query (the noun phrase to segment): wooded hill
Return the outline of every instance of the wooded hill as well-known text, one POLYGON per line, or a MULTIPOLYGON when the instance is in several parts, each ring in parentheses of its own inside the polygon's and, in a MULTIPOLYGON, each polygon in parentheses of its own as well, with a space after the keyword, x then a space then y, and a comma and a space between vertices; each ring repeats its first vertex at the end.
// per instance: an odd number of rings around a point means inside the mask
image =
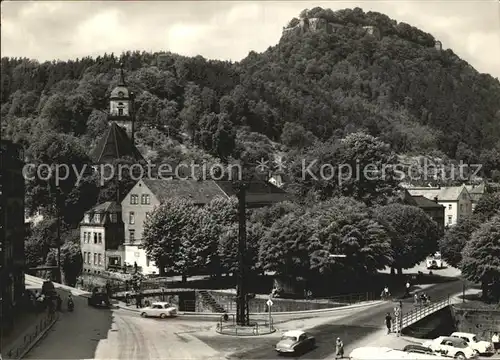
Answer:
POLYGON ((53 132, 73 134, 87 149, 106 126, 107 97, 118 81, 119 63, 124 62, 127 80, 137 95, 137 120, 139 127, 139 144, 162 153, 163 142, 158 132, 183 142, 180 132, 188 133, 193 143, 211 155, 218 158, 239 157, 250 147, 261 149, 271 147, 269 139, 287 146, 284 150, 310 145, 317 139, 324 141, 362 130, 390 144, 396 153, 424 154, 483 162, 487 175, 500 167, 500 82, 489 75, 479 73, 450 50, 435 50, 432 35, 379 13, 365 12, 358 8, 335 11, 315 8, 300 15, 325 19, 345 26, 334 33, 314 32, 282 38, 280 43, 259 54, 252 51, 242 62, 232 63, 166 53, 127 52, 119 56, 107 54, 94 59, 90 57, 71 61, 38 62, 30 59, 1 58, 1 94, 2 136, 29 144, 40 138, 39 133, 53 132), (358 30, 366 25, 376 26, 381 31, 381 38, 377 39, 358 30))

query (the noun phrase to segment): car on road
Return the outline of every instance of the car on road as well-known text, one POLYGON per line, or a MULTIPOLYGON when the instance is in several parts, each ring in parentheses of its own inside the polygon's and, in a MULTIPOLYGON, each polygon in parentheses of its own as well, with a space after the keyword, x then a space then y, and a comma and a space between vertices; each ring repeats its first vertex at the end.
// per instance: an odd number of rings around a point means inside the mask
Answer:
POLYGON ((89 306, 100 307, 104 307, 108 308, 111 307, 110 301, 107 292, 101 290, 94 290, 88 300, 87 299, 88 303, 89 306))
POLYGON ((177 308, 171 304, 167 302, 154 302, 149 306, 141 309, 141 316, 146 318, 149 317, 158 317, 162 318, 177 316, 177 308))
POLYGON ((462 339, 468 343, 470 347, 477 351, 481 355, 487 355, 494 354, 495 350, 493 344, 488 341, 483 341, 479 340, 475 334, 462 332, 454 332, 449 336, 456 337, 462 339))
POLYGON ((410 352, 398 350, 386 347, 361 347, 353 350, 349 355, 349 360, 403 360, 407 359, 418 360, 443 360, 447 359, 447 358, 435 353, 430 353, 410 352))
POLYGON ((426 265, 427 269, 439 269, 443 268, 443 264, 440 252, 436 252, 436 253, 430 256, 426 259, 426 265))
POLYGON ((275 349, 279 354, 294 353, 302 353, 310 350, 315 347, 316 341, 314 337, 305 332, 301 330, 291 330, 293 331, 288 331, 283 334, 279 342, 276 344, 275 349))
POLYGON ((460 338, 456 337, 445 336, 441 336, 433 340, 425 341, 422 345, 431 349, 435 352, 443 355, 444 356, 462 360, 469 359, 476 359, 478 356, 478 352, 471 347, 469 345, 466 341, 460 338))

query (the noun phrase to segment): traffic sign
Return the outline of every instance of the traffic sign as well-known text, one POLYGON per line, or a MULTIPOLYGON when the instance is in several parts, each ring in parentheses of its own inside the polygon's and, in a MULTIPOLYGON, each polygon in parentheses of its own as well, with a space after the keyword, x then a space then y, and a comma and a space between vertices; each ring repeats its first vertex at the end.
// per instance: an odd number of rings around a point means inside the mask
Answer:
POLYGON ((400 311, 401 312, 399 307, 395 307, 394 310, 395 315, 398 317, 400 315, 400 311))
POLYGON ((269 300, 265 303, 270 307, 274 304, 273 303, 271 299, 267 299, 269 300))

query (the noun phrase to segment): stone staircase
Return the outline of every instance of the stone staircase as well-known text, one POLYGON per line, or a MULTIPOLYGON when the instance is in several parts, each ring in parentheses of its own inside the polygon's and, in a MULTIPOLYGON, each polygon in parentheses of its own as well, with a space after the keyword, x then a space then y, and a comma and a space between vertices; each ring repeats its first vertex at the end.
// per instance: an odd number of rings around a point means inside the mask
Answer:
POLYGON ((203 304, 211 309, 213 312, 218 313, 226 313, 226 311, 215 299, 211 294, 204 290, 199 290, 198 292, 201 297, 203 304))

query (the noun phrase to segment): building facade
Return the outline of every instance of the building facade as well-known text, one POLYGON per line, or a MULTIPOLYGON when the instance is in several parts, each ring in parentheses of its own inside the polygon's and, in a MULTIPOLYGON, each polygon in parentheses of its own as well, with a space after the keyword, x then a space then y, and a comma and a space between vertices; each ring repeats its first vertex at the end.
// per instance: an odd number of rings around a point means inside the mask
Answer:
POLYGON ((441 232, 445 231, 444 230, 445 224, 445 207, 435 200, 430 200, 422 196, 412 196, 409 192, 405 190, 404 193, 404 199, 406 204, 418 207, 424 211, 429 217, 435 221, 441 232))
POLYGON ((484 194, 487 193, 487 188, 486 183, 482 183, 477 185, 470 185, 466 186, 467 190, 469 193, 471 197, 472 207, 473 212, 477 204, 484 194))
POLYGON ((25 184, 23 175, 24 157, 24 152, 22 147, 10 141, 1 140, 0 144, 1 148, 0 163, 0 271, 1 323, 8 330, 13 324, 13 319, 25 289, 24 274, 25 263, 24 248, 25 227, 24 218, 25 212, 24 208, 25 184))
POLYGON ((124 239, 123 232, 123 224, 120 204, 113 202, 107 202, 96 206, 85 213, 82 221, 80 224, 80 241, 83 260, 83 274, 94 275, 100 275, 105 271, 119 269, 123 264, 124 253, 123 244, 124 239))
POLYGON ((446 227, 455 225, 463 218, 472 214, 472 202, 471 197, 464 184, 463 186, 445 187, 432 188, 428 187, 420 188, 410 188, 406 190, 413 196, 422 196, 439 204, 444 206, 445 210, 444 218, 444 226, 446 227))
MULTIPOLYGON (((159 270, 155 263, 147 257, 146 252, 142 247, 144 224, 147 217, 156 207, 172 198, 184 198, 191 201, 196 205, 201 206, 206 205, 216 197, 229 198, 236 195, 236 191, 230 181, 220 181, 206 180, 208 181, 165 179, 141 179, 125 197, 121 204, 123 221, 125 228, 125 262, 129 265, 137 264, 144 274, 160 274, 159 270)), ((257 181, 250 184, 246 197, 247 207, 251 208, 267 206, 290 199, 288 194, 277 187, 264 181, 257 181)))

